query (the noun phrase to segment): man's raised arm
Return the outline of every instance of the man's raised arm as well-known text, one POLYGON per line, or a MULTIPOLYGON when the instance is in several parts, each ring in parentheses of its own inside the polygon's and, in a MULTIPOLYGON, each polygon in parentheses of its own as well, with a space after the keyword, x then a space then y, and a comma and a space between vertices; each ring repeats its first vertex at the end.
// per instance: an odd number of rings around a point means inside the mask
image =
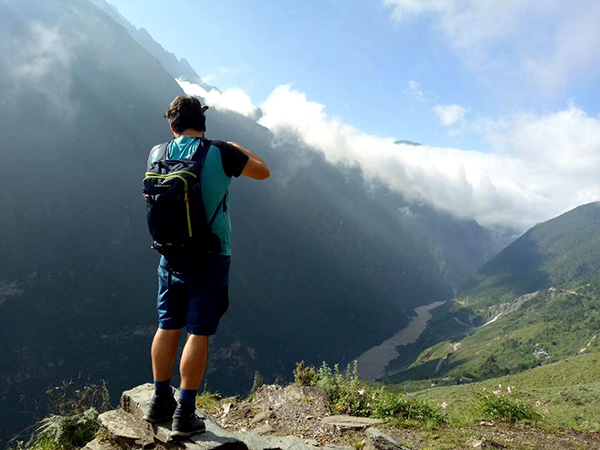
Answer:
POLYGON ((238 144, 233 142, 228 142, 236 147, 246 154, 249 158, 242 172, 242 175, 255 179, 261 180, 269 178, 270 174, 270 170, 261 158, 256 155, 242 146, 238 144))

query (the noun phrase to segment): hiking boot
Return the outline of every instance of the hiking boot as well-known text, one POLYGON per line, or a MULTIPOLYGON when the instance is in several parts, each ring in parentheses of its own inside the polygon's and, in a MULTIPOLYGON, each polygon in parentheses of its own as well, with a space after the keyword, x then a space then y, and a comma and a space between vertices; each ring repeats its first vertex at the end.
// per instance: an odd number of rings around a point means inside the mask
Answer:
POLYGON ((190 405, 186 403, 180 403, 174 413, 173 418, 170 437, 173 439, 177 438, 188 437, 198 433, 202 433, 206 430, 204 422, 196 414, 195 405, 190 405))
POLYGON ((175 389, 171 387, 171 393, 164 393, 156 394, 152 397, 149 408, 143 419, 151 423, 155 423, 170 419, 172 418, 177 407, 177 403, 174 397, 175 389))

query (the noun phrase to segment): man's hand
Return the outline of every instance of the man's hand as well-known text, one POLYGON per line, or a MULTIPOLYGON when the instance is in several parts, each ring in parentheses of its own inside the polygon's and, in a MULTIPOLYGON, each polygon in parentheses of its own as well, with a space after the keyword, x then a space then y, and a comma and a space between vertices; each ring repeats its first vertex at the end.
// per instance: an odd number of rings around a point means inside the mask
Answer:
POLYGON ((235 146, 247 155, 249 159, 244 168, 241 175, 256 179, 261 180, 269 178, 270 174, 270 170, 261 158, 254 154, 250 151, 238 144, 233 142, 229 142, 230 144, 235 146))

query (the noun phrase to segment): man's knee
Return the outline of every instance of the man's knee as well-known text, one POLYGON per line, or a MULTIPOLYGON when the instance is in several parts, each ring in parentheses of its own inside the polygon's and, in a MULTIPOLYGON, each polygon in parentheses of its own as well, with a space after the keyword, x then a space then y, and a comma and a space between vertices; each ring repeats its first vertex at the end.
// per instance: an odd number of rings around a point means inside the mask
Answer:
POLYGON ((179 339, 184 328, 178 329, 174 329, 174 330, 159 328, 155 334, 154 343, 169 343, 178 342, 179 339))
POLYGON ((197 345, 208 346, 209 340, 209 336, 204 335, 200 335, 189 333, 187 335, 186 345, 188 343, 195 345, 197 345))

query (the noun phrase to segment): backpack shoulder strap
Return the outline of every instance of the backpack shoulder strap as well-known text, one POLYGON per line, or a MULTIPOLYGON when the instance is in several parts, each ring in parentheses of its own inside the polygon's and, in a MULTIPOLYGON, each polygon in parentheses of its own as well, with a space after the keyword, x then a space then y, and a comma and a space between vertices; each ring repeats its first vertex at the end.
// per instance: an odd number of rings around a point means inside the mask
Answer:
POLYGON ((163 160, 167 158, 167 149, 170 142, 159 144, 153 147, 148 157, 147 166, 149 168, 151 167, 153 160, 156 161, 163 160))
POLYGON ((227 194, 225 194, 225 195, 221 201, 218 205, 211 219, 208 224, 208 225, 209 230, 212 226, 222 206, 223 206, 223 210, 226 211, 225 207, 226 209, 227 194))
POLYGON ((211 145, 212 145, 212 141, 201 138, 198 138, 198 145, 195 151, 189 159, 193 161, 199 163, 200 168, 202 168, 204 164, 206 157, 211 145))
MULTIPOLYGON (((199 142, 198 146, 196 150, 189 159, 199 163, 200 168, 202 168, 211 145, 213 145, 213 141, 201 138, 198 138, 199 142)), ((212 226, 221 208, 221 207, 225 207, 226 203, 227 194, 226 194, 218 205, 213 215, 208 223, 208 229, 211 229, 212 226)))

